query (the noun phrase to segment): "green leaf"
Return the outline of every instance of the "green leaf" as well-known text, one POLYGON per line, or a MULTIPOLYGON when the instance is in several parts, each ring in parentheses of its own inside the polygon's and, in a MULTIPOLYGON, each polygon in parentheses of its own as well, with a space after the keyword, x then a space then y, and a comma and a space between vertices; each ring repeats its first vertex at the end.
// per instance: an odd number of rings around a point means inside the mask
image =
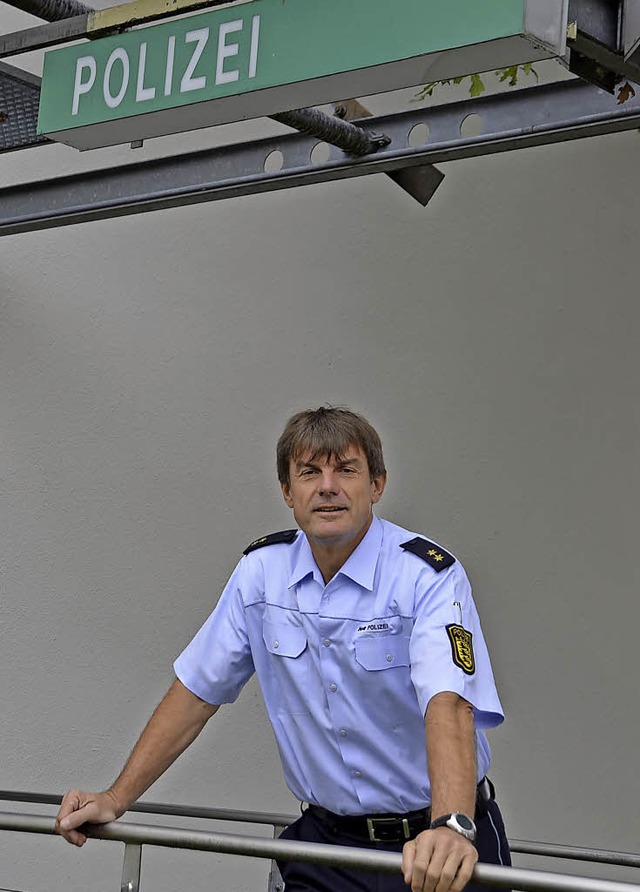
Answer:
MULTIPOLYGON (((485 83, 479 73, 469 75, 459 76, 428 84, 421 88, 412 101, 420 101, 432 96, 436 87, 441 86, 459 85, 469 78, 470 82, 469 93, 474 99, 486 91, 485 83)), ((538 75, 531 62, 520 65, 514 65, 499 69, 493 72, 501 83, 508 81, 509 86, 516 86, 520 72, 527 76, 533 74, 538 82, 538 75)), ((627 100, 630 94, 625 90, 623 102, 627 100)))
POLYGON ((501 69, 497 69, 496 74, 500 82, 503 82, 508 79, 511 86, 513 86, 517 81, 517 70, 518 66, 514 65, 501 69))
POLYGON ((475 98, 483 93, 486 89, 483 81, 479 74, 474 74, 470 76, 471 78, 470 95, 475 98))

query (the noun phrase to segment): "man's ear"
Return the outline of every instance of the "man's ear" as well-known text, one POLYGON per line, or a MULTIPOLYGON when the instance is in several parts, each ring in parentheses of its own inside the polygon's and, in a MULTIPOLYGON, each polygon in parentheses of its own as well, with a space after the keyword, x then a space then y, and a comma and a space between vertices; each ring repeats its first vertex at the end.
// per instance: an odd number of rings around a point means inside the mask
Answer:
POLYGON ((375 477, 371 480, 371 500, 372 504, 376 504, 381 498, 385 488, 387 480, 387 475, 385 474, 375 477))
POLYGON ((280 483, 283 496, 285 502, 289 508, 293 508, 293 501, 291 497, 290 489, 290 485, 287 483, 280 483))

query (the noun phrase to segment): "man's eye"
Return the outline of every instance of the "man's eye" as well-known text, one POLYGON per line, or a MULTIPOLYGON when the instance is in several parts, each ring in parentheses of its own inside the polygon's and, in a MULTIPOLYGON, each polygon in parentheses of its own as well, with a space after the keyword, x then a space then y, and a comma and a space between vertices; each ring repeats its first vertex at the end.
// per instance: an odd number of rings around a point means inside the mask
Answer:
POLYGON ((341 469, 343 473, 348 474, 352 474, 356 473, 356 469, 351 467, 345 467, 341 469))
POLYGON ((313 469, 305 469, 301 472, 301 476, 306 477, 312 476, 315 472, 313 469))

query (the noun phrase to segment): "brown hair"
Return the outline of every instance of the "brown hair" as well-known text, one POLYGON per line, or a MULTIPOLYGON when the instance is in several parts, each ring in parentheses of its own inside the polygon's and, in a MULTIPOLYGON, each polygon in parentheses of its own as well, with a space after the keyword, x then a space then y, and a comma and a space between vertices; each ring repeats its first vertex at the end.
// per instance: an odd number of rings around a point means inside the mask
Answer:
POLYGON ((380 437, 368 421, 362 416, 344 407, 322 406, 314 410, 305 410, 294 415, 289 419, 277 444, 277 466, 278 480, 285 485, 290 485, 290 460, 295 460, 304 452, 310 452, 313 461, 322 456, 343 458, 346 454, 350 445, 355 445, 361 448, 366 457, 371 479, 386 474, 380 437))

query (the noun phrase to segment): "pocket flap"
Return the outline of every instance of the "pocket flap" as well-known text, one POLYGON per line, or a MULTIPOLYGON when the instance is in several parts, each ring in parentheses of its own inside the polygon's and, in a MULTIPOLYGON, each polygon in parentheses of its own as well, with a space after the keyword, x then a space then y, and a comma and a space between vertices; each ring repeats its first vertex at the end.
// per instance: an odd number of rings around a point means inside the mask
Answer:
POLYGON ((290 657, 296 657, 303 653, 307 645, 307 637, 302 627, 270 622, 269 620, 263 620, 263 640, 268 651, 275 655, 290 657))
POLYGON ((364 638, 355 640, 355 654, 357 662, 365 669, 373 671, 387 669, 399 666, 409 667, 409 637, 396 635, 380 637, 364 638))

